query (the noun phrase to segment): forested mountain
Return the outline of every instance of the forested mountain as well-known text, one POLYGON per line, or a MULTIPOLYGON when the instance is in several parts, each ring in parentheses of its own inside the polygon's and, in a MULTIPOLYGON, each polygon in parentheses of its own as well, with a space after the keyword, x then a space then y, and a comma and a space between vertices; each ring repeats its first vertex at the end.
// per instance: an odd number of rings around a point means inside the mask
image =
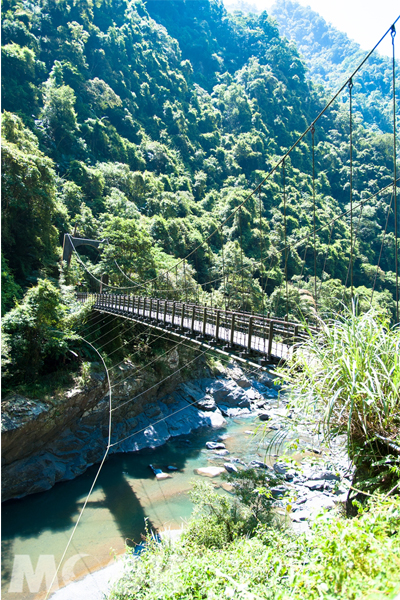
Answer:
MULTIPOLYGON (((275 17, 281 34, 294 41, 305 61, 313 81, 333 90, 346 80, 352 72, 372 48, 361 49, 360 45, 326 21, 308 6, 304 7, 293 0, 281 0, 272 6, 271 15, 275 17)), ((384 132, 391 132, 393 128, 393 121, 391 101, 392 87, 392 68, 391 59, 376 52, 354 79, 355 108, 360 114, 363 122, 384 132)), ((385 32, 376 30, 376 43, 385 32)), ((392 24, 388 22, 387 29, 392 24)))
MULTIPOLYGON (((142 282, 170 269, 169 275, 158 281, 158 294, 181 296, 184 290, 189 297, 238 308, 261 310, 263 306, 282 317, 286 310, 282 289, 285 269, 285 238, 291 247, 287 258, 291 316, 298 315, 299 305, 308 315, 316 311, 313 291, 314 255, 312 247, 312 172, 311 135, 305 137, 285 163, 285 190, 281 171, 274 174, 257 194, 178 270, 173 266, 216 229, 248 195, 321 110, 326 100, 325 92, 307 77, 306 67, 294 43, 282 38, 274 21, 266 14, 228 14, 219 0, 128 1, 124 0, 4 0, 2 29, 3 101, 3 257, 3 313, 39 278, 57 279, 63 234, 75 229, 80 236, 109 240, 100 257, 88 248, 85 263, 98 278, 105 271, 114 285, 132 285, 116 266, 114 258, 132 281, 142 282)), ((332 231, 328 221, 349 208, 349 126, 347 95, 317 123, 315 137, 316 249, 319 301, 321 308, 337 306, 346 295, 344 285, 348 281, 350 217, 339 218, 332 231)), ((353 282, 368 305, 373 283, 379 292, 374 298, 392 312, 394 287, 394 243, 392 215, 385 235, 388 196, 380 196, 365 203, 358 223, 353 282)), ((353 202, 367 198, 392 181, 392 136, 373 131, 355 119, 353 202)), ((96 284, 74 259, 67 280, 88 287, 96 284)), ((375 60, 376 79, 388 86, 379 58, 375 60)))

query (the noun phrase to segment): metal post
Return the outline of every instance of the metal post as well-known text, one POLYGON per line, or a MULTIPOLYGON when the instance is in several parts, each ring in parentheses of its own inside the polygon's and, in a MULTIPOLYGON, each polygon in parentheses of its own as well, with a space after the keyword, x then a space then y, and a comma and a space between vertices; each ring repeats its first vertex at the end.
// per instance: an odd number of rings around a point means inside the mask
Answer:
POLYGON ((175 314, 176 305, 176 301, 174 299, 172 306, 172 312, 171 323, 172 327, 174 326, 175 314))
POLYGON ((230 338, 230 346, 233 347, 234 341, 234 337, 235 319, 235 313, 232 313, 231 323, 230 338))
POLYGON ((272 347, 273 333, 274 325, 272 320, 271 320, 269 325, 268 344, 268 358, 271 358, 272 354, 272 347))
POLYGON ((184 326, 184 317, 185 309, 185 305, 186 304, 182 303, 181 318, 181 323, 180 327, 183 332, 184 326))
POLYGON ((164 313, 163 318, 164 324, 166 323, 167 311, 167 300, 164 300, 164 313))
POLYGON ((253 317, 252 315, 249 319, 248 334, 248 338, 247 349, 249 353, 251 350, 251 341, 253 329, 253 317))
POLYGON ((215 337, 217 344, 218 342, 219 336, 220 318, 220 310, 217 310, 216 315, 216 328, 215 337))
POLYGON ((197 307, 193 306, 192 313, 191 329, 191 333, 194 334, 194 330, 195 316, 195 312, 196 308, 197 307))
POLYGON ((153 302, 153 298, 150 298, 150 315, 149 315, 152 320, 152 312, 153 302))
POLYGON ((159 319, 159 311, 160 301, 161 300, 157 299, 156 308, 156 321, 160 320, 159 319))
POLYGON ((202 332, 202 336, 205 337, 206 331, 206 327, 207 313, 207 309, 208 308, 204 307, 203 319, 202 332))

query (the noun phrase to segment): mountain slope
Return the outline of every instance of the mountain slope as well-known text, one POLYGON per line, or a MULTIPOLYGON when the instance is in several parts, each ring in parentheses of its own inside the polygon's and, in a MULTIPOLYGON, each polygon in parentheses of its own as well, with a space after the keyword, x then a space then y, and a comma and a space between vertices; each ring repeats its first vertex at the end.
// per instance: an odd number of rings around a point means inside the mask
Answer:
MULTIPOLYGON (((300 52, 305 59, 311 78, 316 82, 328 87, 333 90, 349 76, 366 55, 367 51, 362 50, 359 44, 348 38, 346 34, 338 30, 309 7, 305 7, 292 0, 283 0, 275 3, 271 10, 271 14, 276 18, 280 33, 295 42, 300 52)), ((363 121, 369 125, 377 127, 384 132, 392 132, 391 94, 392 92, 391 59, 375 53, 354 80, 354 92, 356 109, 361 113, 363 121)), ((376 39, 378 40, 384 32, 377 32, 376 39)))
MULTIPOLYGON (((3 76, 4 139, 8 149, 3 158, 3 249, 7 264, 8 306, 15 281, 25 288, 44 274, 56 278, 63 233, 76 227, 80 236, 110 239, 101 256, 85 251, 88 268, 98 277, 106 271, 115 285, 130 285, 115 265, 115 256, 130 279, 138 282, 170 270, 158 283, 158 293, 181 295, 181 277, 188 281, 185 293, 197 300, 218 302, 237 308, 261 310, 266 301, 277 315, 286 311, 281 290, 285 270, 292 281, 291 315, 297 314, 300 289, 313 289, 314 258, 308 242, 312 226, 312 163, 310 135, 300 143, 286 162, 284 191, 282 171, 271 177, 257 198, 253 196, 234 218, 231 211, 245 199, 324 106, 325 94, 306 78, 306 69, 294 44, 281 37, 269 15, 229 15, 218 0, 147 2, 68 0, 5 1, 3 15, 3 76), (40 197, 46 200, 46 211, 35 210, 34 233, 21 245, 13 232, 26 232, 31 207, 45 206, 40 197), (29 178, 42 169, 45 176, 42 186, 31 186, 29 178), (176 261, 191 252, 188 264, 175 269, 176 261), (193 252, 202 240, 216 230, 209 242, 193 252), (286 262, 282 249, 286 242, 292 246, 286 262), (29 146, 28 162, 20 153, 29 146), (216 228, 229 217, 222 229, 216 228), (268 298, 262 301, 263 288, 268 298)), ((319 225, 315 247, 318 278, 331 281, 327 294, 321 283, 321 294, 329 305, 333 294, 342 297, 349 260, 349 218, 342 218, 330 237, 328 221, 347 209, 349 177, 348 120, 346 104, 337 103, 317 126, 315 154, 316 221, 319 225)), ((354 125, 354 202, 391 182, 390 139, 354 125)), ((372 200, 360 217, 360 237, 355 250, 355 285, 373 285, 386 219, 386 199, 372 200)), ((393 290, 393 243, 383 249, 377 288, 393 290)), ((96 285, 74 260, 68 277, 87 286, 96 285)), ((389 240, 394 227, 389 219, 389 240)))

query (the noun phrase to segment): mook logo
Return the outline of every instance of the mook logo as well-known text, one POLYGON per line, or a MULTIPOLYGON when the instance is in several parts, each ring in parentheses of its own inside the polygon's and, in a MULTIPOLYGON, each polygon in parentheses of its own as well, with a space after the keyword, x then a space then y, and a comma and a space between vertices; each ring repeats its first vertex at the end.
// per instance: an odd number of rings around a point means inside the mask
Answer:
POLYGON ((10 583, 8 590, 9 593, 21 594, 24 590, 26 584, 31 593, 36 593, 40 591, 49 591, 51 586, 51 592, 58 591, 61 579, 62 585, 66 585, 74 580, 75 576, 74 571, 75 565, 82 559, 91 555, 80 553, 72 556, 64 564, 62 570, 57 573, 56 559, 54 555, 40 555, 35 568, 33 566, 30 555, 24 554, 14 556, 13 566, 10 583))

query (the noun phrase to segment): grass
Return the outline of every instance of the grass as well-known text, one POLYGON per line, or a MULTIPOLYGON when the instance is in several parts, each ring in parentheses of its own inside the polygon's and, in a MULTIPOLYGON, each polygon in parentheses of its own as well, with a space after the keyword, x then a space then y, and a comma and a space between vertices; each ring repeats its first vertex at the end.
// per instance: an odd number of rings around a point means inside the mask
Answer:
POLYGON ((328 441, 340 434, 346 434, 349 455, 358 468, 368 473, 371 478, 378 477, 376 482, 387 486, 400 477, 400 327, 390 328, 387 323, 372 311, 359 315, 353 306, 353 310, 328 322, 321 322, 318 333, 310 333, 308 340, 301 346, 287 365, 281 369, 281 373, 294 399, 293 403, 300 414, 314 420, 316 427, 328 441))
POLYGON ((225 598, 279 600, 364 600, 393 599, 400 591, 400 498, 389 501, 378 499, 372 501, 370 508, 351 520, 335 515, 323 515, 314 523, 309 534, 295 535, 292 531, 260 526, 253 537, 240 536, 221 548, 209 547, 204 542, 204 536, 193 537, 193 532, 172 545, 158 542, 148 535, 146 552, 135 558, 129 550, 125 559, 125 575, 115 585, 108 597, 109 600, 219 600, 225 598))

